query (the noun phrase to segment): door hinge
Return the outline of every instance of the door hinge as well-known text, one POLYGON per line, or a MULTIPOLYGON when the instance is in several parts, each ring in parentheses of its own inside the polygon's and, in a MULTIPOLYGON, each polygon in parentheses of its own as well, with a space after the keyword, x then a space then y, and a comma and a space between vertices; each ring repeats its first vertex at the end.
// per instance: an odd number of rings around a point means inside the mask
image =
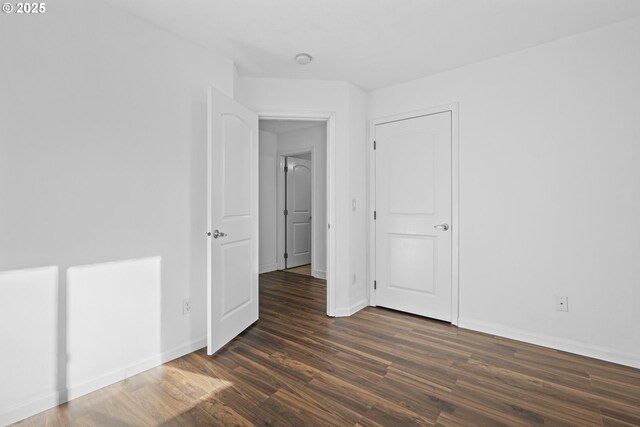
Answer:
POLYGON ((373 144, 373 149, 376 150, 376 142, 374 139, 373 144))
POLYGON ((373 215, 373 219, 376 220, 377 218, 377 211, 374 211, 373 215))
POLYGON ((284 258, 287 259, 288 259, 288 253, 284 253, 284 258))
POLYGON ((287 216, 288 215, 288 211, 286 208, 284 211, 284 215, 287 216))
POLYGON ((287 167, 289 166, 284 166, 284 172, 287 173, 289 168, 287 167))
POLYGON ((374 290, 378 289, 377 288, 377 281, 374 280, 374 290))

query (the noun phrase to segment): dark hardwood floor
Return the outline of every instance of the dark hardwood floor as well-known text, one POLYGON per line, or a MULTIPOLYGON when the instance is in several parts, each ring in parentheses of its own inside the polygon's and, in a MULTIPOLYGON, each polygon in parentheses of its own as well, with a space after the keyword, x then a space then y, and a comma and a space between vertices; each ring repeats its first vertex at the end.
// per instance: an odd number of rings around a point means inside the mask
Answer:
POLYGON ((640 370, 630 368, 454 327, 448 324, 384 309, 368 308, 349 318, 329 318, 325 316, 325 282, 297 274, 275 272, 262 275, 260 283, 260 320, 212 358, 201 350, 28 419, 19 425, 77 425, 81 426, 182 425, 388 426, 431 425, 447 426, 554 425, 590 426, 595 425, 624 426, 640 425, 640 370))
POLYGON ((307 265, 303 265, 296 267, 286 269, 285 271, 293 273, 301 274, 309 276, 312 276, 311 264, 305 264, 307 265))

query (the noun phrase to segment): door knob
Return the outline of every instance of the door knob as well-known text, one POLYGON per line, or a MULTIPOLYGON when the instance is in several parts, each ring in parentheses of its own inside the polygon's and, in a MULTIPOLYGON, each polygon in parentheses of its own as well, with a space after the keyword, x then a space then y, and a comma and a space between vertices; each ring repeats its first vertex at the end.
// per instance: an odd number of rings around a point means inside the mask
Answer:
POLYGON ((436 229, 446 231, 450 228, 448 224, 444 223, 445 224, 435 225, 434 228, 436 229))
POLYGON ((227 236, 227 234, 216 229, 217 230, 214 230, 212 234, 213 238, 218 239, 216 238, 223 237, 227 236))

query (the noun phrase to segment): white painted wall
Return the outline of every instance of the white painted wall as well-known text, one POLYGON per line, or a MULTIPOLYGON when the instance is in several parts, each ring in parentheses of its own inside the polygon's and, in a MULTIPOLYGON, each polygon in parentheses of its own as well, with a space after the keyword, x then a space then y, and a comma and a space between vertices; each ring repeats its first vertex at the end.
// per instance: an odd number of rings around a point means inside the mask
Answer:
POLYGON ((48 5, 46 14, 29 16, 3 15, 0 21, 0 261, 0 425, 22 418, 63 400, 67 393, 72 397, 205 345, 206 321, 206 89, 212 84, 232 97, 234 69, 232 62, 212 55, 179 38, 97 1, 65 0, 48 5), (182 316, 181 308, 183 297, 192 297, 192 315, 182 316))
POLYGON ((370 147, 366 137, 367 131, 366 120, 368 95, 351 84, 349 88, 350 110, 350 198, 347 209, 351 209, 350 222, 350 275, 351 280, 350 289, 350 314, 368 305, 368 290, 373 279, 369 279, 368 256, 369 229, 368 186, 368 151, 370 147), (353 206, 354 199, 356 206, 354 211, 353 206))
POLYGON ((640 19, 635 19, 452 71, 371 92, 369 118, 374 118, 459 101, 460 113, 460 326, 471 328, 640 367, 640 311, 637 306, 640 299, 640 196, 640 48, 640 19), (569 296, 569 313, 556 312, 554 295, 569 296))
MULTIPOLYGON (((300 159, 312 161, 312 156, 310 152, 308 152, 306 153, 301 154, 294 156, 299 159, 300 159)), ((326 134, 325 137, 326 139, 326 134)), ((326 172, 326 169, 325 170, 326 172)), ((326 176, 325 177, 326 179, 326 176)))
POLYGON ((362 187, 361 178, 354 176, 360 173, 357 168, 352 168, 351 157, 357 154, 366 159, 365 146, 361 139, 366 129, 362 120, 365 116, 365 94, 362 90, 347 82, 256 78, 240 78, 236 86, 236 99, 249 108, 260 113, 277 112, 335 112, 335 133, 336 141, 335 164, 337 187, 333 196, 336 208, 336 223, 331 225, 336 233, 336 265, 332 267, 336 278, 336 315, 342 316, 350 314, 363 306, 363 301, 353 300, 352 296, 366 294, 366 283, 367 267, 364 258, 351 260, 351 246, 354 238, 362 237, 357 233, 352 237, 351 222, 352 211, 351 206, 352 194, 366 194, 366 189, 362 187), (354 272, 359 279, 355 285, 350 284, 354 272), (360 288, 357 292, 353 288, 360 288))
MULTIPOLYGON (((300 130, 278 133, 277 138, 277 149, 278 153, 292 152, 307 147, 312 147, 314 156, 313 163, 313 199, 315 204, 312 223, 315 238, 312 249, 313 269, 312 273, 314 277, 325 278, 327 265, 327 226, 327 205, 326 201, 327 187, 326 161, 327 145, 327 127, 324 123, 318 126, 300 130)), ((283 240, 280 246, 284 246, 283 240)))
POLYGON ((277 136, 275 133, 259 130, 259 137, 259 217, 259 269, 260 273, 278 270, 276 246, 277 236, 277 222, 278 218, 276 200, 277 176, 276 168, 277 156, 277 136))

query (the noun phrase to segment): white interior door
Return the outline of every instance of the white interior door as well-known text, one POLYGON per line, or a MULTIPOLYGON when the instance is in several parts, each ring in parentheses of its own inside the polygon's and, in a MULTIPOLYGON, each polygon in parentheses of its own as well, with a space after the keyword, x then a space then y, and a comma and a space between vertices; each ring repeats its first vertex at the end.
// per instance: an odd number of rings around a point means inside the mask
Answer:
POLYGON ((375 228, 376 272, 376 304, 382 306, 446 321, 451 321, 452 281, 452 236, 450 228, 452 216, 452 150, 451 111, 380 124, 375 126, 376 213, 375 228))
POLYGON ((256 114, 212 88, 209 93, 208 174, 208 269, 207 277, 208 287, 208 354, 213 354, 258 319, 258 118, 256 114))
POLYGON ((287 256, 286 263, 287 269, 311 263, 311 220, 312 204, 311 161, 292 157, 287 157, 286 186, 286 207, 287 213, 286 218, 287 246, 286 250, 287 256))

